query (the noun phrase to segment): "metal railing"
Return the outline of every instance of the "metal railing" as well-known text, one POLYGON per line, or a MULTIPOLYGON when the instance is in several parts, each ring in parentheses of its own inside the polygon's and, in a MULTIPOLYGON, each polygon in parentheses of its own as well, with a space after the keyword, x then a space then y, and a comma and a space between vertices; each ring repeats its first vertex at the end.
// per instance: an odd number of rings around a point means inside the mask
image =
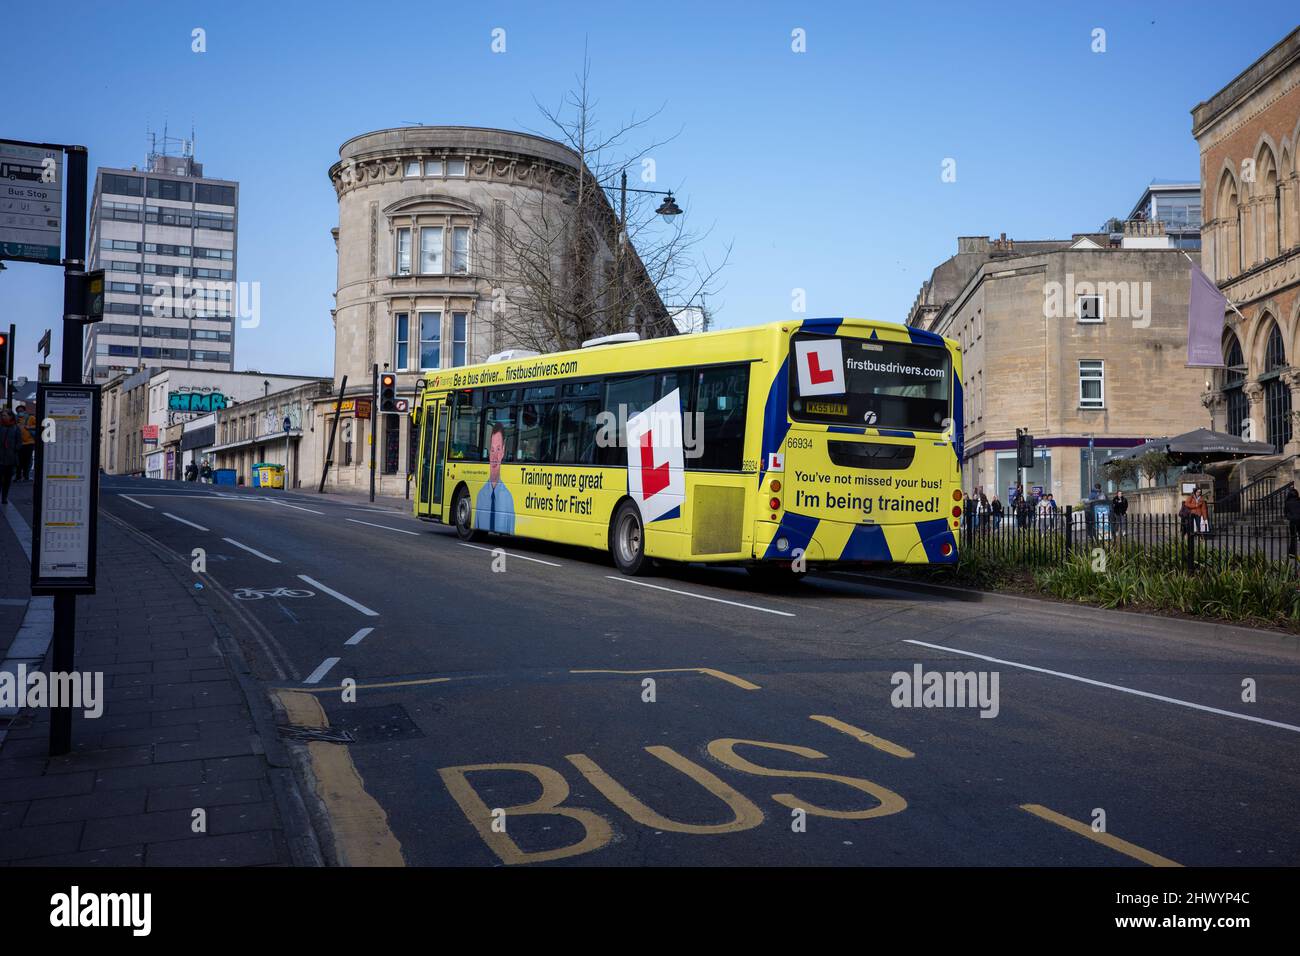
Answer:
POLYGON ((1216 511, 1224 517, 1233 516, 1252 519, 1258 523, 1279 522, 1283 519, 1282 504, 1287 486, 1291 484, 1289 476, 1296 456, 1291 454, 1259 474, 1242 488, 1223 497, 1216 502, 1216 511))
POLYGON ((1289 565, 1294 546, 1288 524, 1244 523, 1211 507, 1207 521, 1175 515, 1098 515, 1090 509, 1069 508, 1050 514, 1033 512, 1007 513, 999 517, 988 514, 966 514, 960 543, 963 554, 991 557, 1037 567, 1049 567, 1064 563, 1069 556, 1089 554, 1095 549, 1119 546, 1166 557, 1173 551, 1187 567, 1229 568, 1260 561, 1281 565, 1289 565))

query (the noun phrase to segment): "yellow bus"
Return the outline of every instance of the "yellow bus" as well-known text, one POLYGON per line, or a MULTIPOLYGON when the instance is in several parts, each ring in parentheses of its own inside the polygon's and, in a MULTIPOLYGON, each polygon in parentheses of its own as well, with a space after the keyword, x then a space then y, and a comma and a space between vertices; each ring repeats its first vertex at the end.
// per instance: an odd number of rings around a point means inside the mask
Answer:
POLYGON ((497 533, 607 550, 623 573, 639 574, 655 560, 740 564, 757 573, 842 565, 956 563, 962 506, 959 468, 962 454, 961 357, 957 342, 907 326, 860 319, 818 318, 631 342, 594 341, 581 349, 427 372, 412 412, 420 438, 413 512, 420 518, 453 526, 464 541, 497 533))

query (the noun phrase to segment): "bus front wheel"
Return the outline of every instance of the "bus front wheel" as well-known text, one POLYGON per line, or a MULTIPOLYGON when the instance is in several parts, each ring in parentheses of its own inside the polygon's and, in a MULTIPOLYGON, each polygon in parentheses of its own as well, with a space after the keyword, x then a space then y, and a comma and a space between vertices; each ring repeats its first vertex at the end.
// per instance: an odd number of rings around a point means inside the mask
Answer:
POLYGON ((470 495, 465 487, 461 486, 455 495, 452 506, 452 513, 457 535, 462 541, 476 541, 483 539, 483 532, 473 529, 472 524, 472 505, 470 495))
POLYGON ((621 572, 628 575, 638 575, 649 567, 650 561, 645 557, 644 537, 644 528, 639 509, 633 501, 624 501, 617 510, 611 524, 610 537, 610 550, 616 565, 621 572))

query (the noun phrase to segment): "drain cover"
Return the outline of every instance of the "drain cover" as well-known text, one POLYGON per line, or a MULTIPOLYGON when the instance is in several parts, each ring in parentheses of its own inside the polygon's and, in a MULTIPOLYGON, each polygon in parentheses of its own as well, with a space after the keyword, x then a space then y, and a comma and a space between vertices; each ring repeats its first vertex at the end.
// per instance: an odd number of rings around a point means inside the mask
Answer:
POLYGON ((350 732, 358 743, 381 742, 422 737, 423 733, 410 717, 403 706, 394 704, 369 707, 346 706, 335 711, 332 717, 335 727, 350 732))

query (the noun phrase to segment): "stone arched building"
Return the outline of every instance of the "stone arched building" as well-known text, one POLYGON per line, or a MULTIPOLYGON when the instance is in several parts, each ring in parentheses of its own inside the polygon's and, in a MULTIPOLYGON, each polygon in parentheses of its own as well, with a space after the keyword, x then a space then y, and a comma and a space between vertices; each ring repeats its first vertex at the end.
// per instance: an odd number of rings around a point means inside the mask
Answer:
POLYGON ((1210 411, 1216 429, 1269 442, 1280 456, 1300 453, 1300 300, 1300 183, 1295 154, 1300 137, 1300 28, 1296 29, 1223 88, 1193 110, 1193 132, 1200 150, 1202 194, 1205 198, 1205 221, 1202 227, 1202 267, 1240 313, 1228 310, 1223 339, 1225 369, 1215 372, 1202 401, 1210 411))
MULTIPOLYGON (((551 256, 547 243, 574 227, 578 209, 586 210, 583 249, 588 261, 578 270, 573 257, 558 253, 570 244, 556 241, 553 267, 557 283, 570 293, 570 283, 611 274, 618 233, 617 216, 586 170, 582 181, 584 200, 577 201, 581 161, 577 153, 558 142, 529 134, 481 128, 421 126, 374 131, 346 140, 328 173, 338 197, 339 223, 333 233, 339 265, 333 313, 335 342, 334 381, 335 396, 344 375, 349 380, 327 485, 365 488, 369 485, 368 414, 373 366, 396 373, 398 398, 414 399, 417 382, 435 370, 480 362, 502 349, 537 346, 529 309, 539 290, 522 288, 517 277, 541 266, 538 261, 519 262, 526 254, 551 256)), ((416 451, 408 418, 377 415, 376 480, 378 493, 401 496, 416 451)), ((620 289, 627 288, 626 324, 645 335, 671 334, 675 327, 633 250, 625 259, 620 289)), ((335 399, 318 403, 315 433, 324 453, 335 399)))

